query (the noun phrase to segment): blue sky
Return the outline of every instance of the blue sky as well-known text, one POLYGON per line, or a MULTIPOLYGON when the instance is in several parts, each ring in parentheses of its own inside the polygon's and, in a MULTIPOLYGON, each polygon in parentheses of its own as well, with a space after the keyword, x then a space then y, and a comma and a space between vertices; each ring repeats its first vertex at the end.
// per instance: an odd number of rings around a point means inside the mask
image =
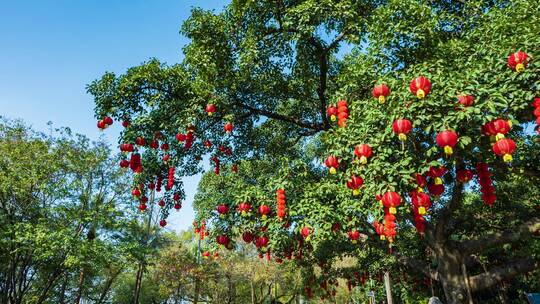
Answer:
MULTIPOLYGON (((55 126, 66 126, 93 139, 98 139, 100 135, 95 125, 96 121, 93 116, 93 100, 85 91, 86 84, 99 77, 106 71, 122 73, 128 68, 154 57, 164 62, 175 63, 182 59, 181 48, 189 41, 178 34, 181 23, 189 16, 191 7, 219 10, 229 1, 207 0, 128 0, 106 0, 76 1, 70 0, 0 1, 0 115, 10 118, 21 118, 38 131, 48 131, 47 122, 52 121, 55 126)), ((169 219, 169 227, 176 230, 189 228, 194 216, 191 204, 199 177, 186 179, 187 202, 179 213, 173 211, 169 219)), ((119 127, 117 122, 114 127, 107 130, 105 136, 110 143, 115 145, 119 127)))

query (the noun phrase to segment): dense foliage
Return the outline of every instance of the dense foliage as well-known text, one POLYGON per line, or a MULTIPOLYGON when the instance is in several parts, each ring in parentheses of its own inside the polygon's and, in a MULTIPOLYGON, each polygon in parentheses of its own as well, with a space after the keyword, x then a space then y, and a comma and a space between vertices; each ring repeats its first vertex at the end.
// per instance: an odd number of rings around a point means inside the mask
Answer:
POLYGON ((400 263, 439 283, 432 292, 443 290, 448 303, 462 303, 473 297, 487 302, 496 286, 506 285, 512 293, 523 287, 509 281, 519 275, 533 270, 538 277, 538 236, 533 236, 540 228, 538 179, 540 175, 537 138, 532 129, 540 79, 537 49, 540 42, 540 12, 536 1, 345 1, 237 1, 219 13, 195 9, 181 30, 192 42, 184 48, 185 62, 170 67, 154 59, 119 76, 108 73, 87 88, 95 96, 98 127, 105 128, 110 117, 126 123, 119 143, 133 144, 129 162, 135 174, 134 186, 145 198, 159 180, 168 180, 162 217, 166 217, 175 200, 183 196, 181 178, 203 170, 207 160, 214 170, 205 174, 196 197, 197 229, 204 223, 210 231, 210 239, 232 250, 239 235, 250 232, 259 251, 279 259, 293 258, 305 270, 306 295, 333 296, 327 282, 337 277, 353 278, 358 269, 336 269, 335 264, 350 255, 373 274, 386 270, 402 271, 400 263), (373 153, 362 159, 366 151, 355 147, 368 143, 373 153), (312 265, 319 265, 324 271, 318 275, 312 265))

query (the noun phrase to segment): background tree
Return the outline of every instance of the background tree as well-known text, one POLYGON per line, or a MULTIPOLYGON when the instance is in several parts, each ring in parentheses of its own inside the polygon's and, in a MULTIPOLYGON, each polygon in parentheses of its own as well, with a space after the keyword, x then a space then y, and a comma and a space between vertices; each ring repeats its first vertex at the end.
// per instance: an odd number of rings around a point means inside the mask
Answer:
POLYGON ((270 240, 268 246, 258 246, 261 252, 269 250, 276 259, 294 256, 299 266, 305 267, 306 293, 310 296, 315 288, 314 264, 322 265, 322 281, 352 274, 332 271, 332 265, 350 254, 360 259, 360 265, 371 265, 389 249, 372 225, 373 221, 383 221, 385 237, 393 241, 392 258, 377 264, 380 268, 393 269, 398 262, 439 283, 449 304, 490 296, 484 294, 520 274, 538 269, 538 237, 530 237, 540 229, 538 213, 538 143, 530 127, 535 109, 530 104, 538 93, 539 77, 535 51, 538 44, 540 11, 534 1, 519 0, 501 1, 302 1, 233 1, 223 12, 217 13, 195 9, 181 30, 192 42, 184 49, 185 61, 171 67, 153 60, 118 76, 108 73, 87 88, 95 96, 98 127, 105 128, 110 116, 127 123, 119 143, 135 143, 130 160, 135 173, 134 186, 143 189, 161 179, 169 181, 162 216, 166 218, 175 194, 183 195, 180 178, 201 171, 207 155, 216 174, 207 173, 201 183, 195 204, 198 211, 197 227, 205 220, 213 239, 219 236, 222 244, 232 249, 235 237, 247 231, 270 240), (426 216, 408 204, 414 198, 418 199, 419 188, 429 192, 430 207, 426 216), (286 216, 275 216, 276 189, 286 189, 286 216), (511 146, 502 136, 518 144, 511 163, 492 153, 511 146), (370 144, 373 153, 366 162, 357 160, 353 151, 358 144, 370 144), (359 196, 353 196, 345 184, 355 175, 364 178, 359 196), (490 141, 490 124, 499 117, 506 130, 490 141), (391 191, 400 195, 402 201, 385 199, 387 208, 381 208, 377 200, 391 191), (350 234, 359 229, 368 239, 360 245, 352 244, 350 234), (387 91, 371 92, 374 87, 383 83, 391 90, 382 105, 379 96, 387 91), (250 202, 251 213, 243 217, 236 210, 241 202, 250 202), (463 169, 481 177, 464 186, 463 169), (273 209, 270 217, 259 216, 257 211, 262 204, 273 209), (227 205, 228 211, 218 215, 216 205, 227 205), (435 137, 443 131, 455 132, 439 140, 435 137), (327 175, 323 160, 336 174, 327 175), (417 174, 427 177, 426 183, 415 178, 417 174), (408 119, 408 123, 393 124, 397 119, 408 119), (528 53, 528 59, 516 53, 521 50, 528 53), (338 125, 332 122, 331 115, 338 116, 338 125), (397 208, 397 228, 392 213, 397 208), (487 176, 494 182, 495 194, 487 176), (414 234, 415 226, 422 234, 414 234), (483 201, 494 207, 482 206, 483 201))

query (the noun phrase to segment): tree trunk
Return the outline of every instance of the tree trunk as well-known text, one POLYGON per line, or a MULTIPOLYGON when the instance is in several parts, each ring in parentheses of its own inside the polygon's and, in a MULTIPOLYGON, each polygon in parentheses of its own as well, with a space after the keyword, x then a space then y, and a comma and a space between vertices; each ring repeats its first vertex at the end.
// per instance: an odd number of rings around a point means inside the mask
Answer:
POLYGON ((64 276, 64 279, 61 288, 60 293, 59 297, 60 295, 59 303, 61 304, 65 304, 65 302, 66 290, 69 278, 69 274, 67 272, 64 276))
POLYGON ((74 303, 79 304, 81 304, 80 303, 82 296, 83 289, 85 277, 85 271, 84 266, 80 271, 78 284, 77 291, 74 303))
POLYGON ((438 270, 440 282, 444 290, 447 304, 463 304, 467 303, 467 285, 466 281, 461 270, 462 260, 460 255, 456 250, 445 247, 437 249, 437 257, 439 264, 438 270))
POLYGON ((143 267, 144 267, 142 262, 140 262, 138 268, 136 275, 135 288, 134 300, 134 304, 139 304, 139 298, 140 294, 141 284, 143 273, 143 267))
POLYGON ((118 272, 113 272, 110 278, 108 278, 106 282, 103 290, 100 295, 100 297, 97 303, 100 304, 104 302, 111 287, 113 282, 117 278, 121 271, 116 271, 118 272))

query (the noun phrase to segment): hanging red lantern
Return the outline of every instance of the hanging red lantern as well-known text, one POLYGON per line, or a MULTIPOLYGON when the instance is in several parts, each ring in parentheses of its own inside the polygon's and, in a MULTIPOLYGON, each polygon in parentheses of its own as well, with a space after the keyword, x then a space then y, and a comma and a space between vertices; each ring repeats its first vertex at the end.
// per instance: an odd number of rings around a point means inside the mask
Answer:
POLYGON ((444 185, 442 184, 430 183, 432 184, 428 184, 428 190, 433 196, 438 197, 444 193, 445 189, 444 185))
POLYGON ((386 84, 382 83, 382 84, 377 85, 373 88, 372 92, 372 96, 377 99, 381 104, 385 103, 386 99, 390 93, 390 89, 389 88, 386 84))
POLYGON ((220 218, 224 218, 229 211, 229 207, 228 206, 224 204, 221 204, 217 206, 217 211, 219 214, 220 218))
POLYGON ((510 54, 507 60, 508 66, 513 70, 514 70, 519 73, 523 71, 525 71, 524 70, 528 64, 528 54, 522 51, 519 51, 512 54, 510 54))
POLYGON ((330 174, 334 174, 336 173, 338 168, 339 168, 339 160, 337 157, 333 156, 328 156, 328 157, 325 161, 325 165, 329 168, 329 172, 330 174))
POLYGON ((137 174, 142 172, 143 170, 142 166, 141 157, 139 153, 132 153, 130 157, 130 167, 133 172, 137 174))
POLYGON ((470 95, 460 95, 456 98, 458 98, 458 102, 465 107, 469 107, 473 105, 474 103, 474 96, 470 95))
POLYGON ((389 213, 391 214, 395 214, 396 212, 396 207, 398 207, 401 203, 402 198, 401 197, 398 193, 392 191, 388 191, 390 192, 386 192, 382 197, 382 200, 384 207, 388 208, 389 213))
POLYGON ((241 216, 245 216, 250 212, 251 208, 251 204, 250 204, 246 202, 243 202, 238 205, 238 210, 241 214, 241 216))
POLYGON ((423 76, 421 76, 414 79, 410 82, 410 90, 417 98, 422 99, 426 97, 429 94, 431 86, 429 79, 423 76))
POLYGON ((122 159, 119 164, 121 168, 125 169, 129 167, 129 163, 130 164, 128 160, 124 159, 122 159))
POLYGON ((218 235, 216 238, 216 240, 219 245, 226 246, 229 244, 230 240, 228 236, 226 235, 218 235))
POLYGON ((232 132, 234 128, 232 123, 228 122, 224 125, 224 131, 228 134, 230 134, 232 132))
POLYGON ((470 170, 466 169, 456 170, 456 179, 461 183, 466 183, 473 179, 473 172, 470 170))
POLYGON ((163 220, 160 220, 159 224, 161 227, 165 227, 167 225, 167 221, 165 219, 161 219, 163 220))
POLYGON ((139 136, 140 137, 136 137, 135 141, 136 145, 140 146, 144 146, 145 144, 146 143, 144 138, 139 136))
POLYGON ((300 232, 303 238, 306 239, 310 236, 311 230, 311 228, 307 226, 304 226, 301 230, 300 232))
POLYGON ((510 131, 511 127, 511 123, 509 120, 499 119, 495 119, 485 124, 482 128, 482 132, 486 135, 491 136, 495 136, 495 140, 499 140, 505 137, 506 134, 510 131))
POLYGON ((176 211, 179 211, 180 210, 182 206, 180 202, 179 204, 178 202, 174 204, 173 207, 176 211))
POLYGON ((139 210, 142 212, 145 212, 146 208, 147 210, 147 205, 145 203, 141 203, 139 206, 139 210))
POLYGON ((247 243, 251 243, 253 241, 254 237, 254 236, 251 232, 247 231, 243 233, 242 236, 243 241, 247 243))
POLYGON ((429 195, 425 194, 426 193, 415 191, 410 192, 411 202, 415 210, 417 210, 418 214, 421 215, 425 215, 427 212, 427 208, 428 210, 431 206, 431 201, 429 195))
POLYGON ((262 251, 266 251, 266 246, 268 245, 269 241, 268 237, 264 236, 261 236, 257 238, 255 242, 256 247, 261 249, 262 251))
POLYGON ((412 124, 409 120, 405 119, 397 119, 399 120, 395 120, 392 126, 393 132, 398 135, 398 137, 401 141, 405 141, 407 137, 407 135, 412 129, 412 124))
POLYGON ((132 195, 135 197, 139 197, 141 194, 141 190, 140 192, 139 188, 135 187, 132 191, 132 195))
POLYGON ((276 216, 277 216, 279 220, 281 220, 285 217, 286 213, 285 208, 286 210, 286 201, 285 190, 283 189, 277 189, 276 191, 276 195, 277 209, 276 216))
POLYGON ((349 112, 348 108, 347 101, 343 100, 341 100, 337 102, 338 120, 338 126, 340 127, 344 127, 346 126, 346 122, 349 116, 349 112))
POLYGON ((355 155, 359 158, 361 164, 366 164, 368 160, 368 159, 372 154, 372 150, 369 144, 361 144, 356 146, 354 151, 355 155))
POLYGON ((128 128, 130 124, 131 123, 127 120, 123 120, 125 121, 122 121, 122 125, 124 128, 128 128))
POLYGON ((347 232, 349 238, 353 244, 356 244, 358 240, 360 237, 360 233, 359 231, 355 229, 347 232))
POLYGON ((384 229, 385 231, 384 225, 377 221, 374 221, 373 224, 374 228, 376 232, 380 237, 381 240, 384 240, 385 238, 384 229))
POLYGON ((347 187, 353 191, 353 196, 355 196, 359 195, 359 191, 358 189, 362 186, 364 182, 362 178, 358 176, 353 175, 349 181, 347 181, 347 187))
POLYGON ((426 179, 422 174, 416 173, 414 174, 415 182, 418 186, 417 190, 420 192, 422 192, 424 187, 426 187, 427 183, 426 179))
POLYGON ((269 215, 271 211, 270 207, 264 204, 259 207, 259 214, 261 215, 262 219, 266 219, 268 215, 269 215))
POLYGON ((503 160, 506 162, 511 162, 512 160, 512 155, 515 151, 516 150, 516 146, 515 142, 511 139, 506 138, 500 140, 495 143, 494 143, 492 148, 494 153, 499 156, 503 156, 503 160))
POLYGON ((159 146, 159 142, 156 140, 152 140, 149 145, 150 148, 153 149, 157 149, 159 146))
POLYGON ((439 147, 443 147, 444 149, 444 153, 448 156, 453 154, 453 147, 457 144, 458 138, 458 136, 456 132, 450 130, 446 130, 438 133, 436 137, 436 142, 439 147))
POLYGON ((158 203, 158 206, 163 207, 161 208, 165 207, 165 202, 162 198, 158 203))
POLYGON ((430 166, 430 167, 427 173, 425 174, 427 175, 433 179, 434 183, 434 184, 439 185, 443 184, 442 177, 446 172, 446 168, 443 166, 438 167, 430 166))
POLYGON ((111 125, 113 124, 113 119, 111 117, 107 116, 106 115, 103 119, 103 121, 105 124, 105 128, 106 128, 111 125))
POLYGON ((205 111, 206 111, 208 116, 212 116, 216 111, 216 106, 214 104, 210 103, 206 105, 205 111))
POLYGON ((329 107, 328 105, 326 112, 327 110, 327 116, 330 117, 331 121, 335 121, 337 118, 338 112, 338 108, 336 106, 332 105, 330 105, 329 107))

